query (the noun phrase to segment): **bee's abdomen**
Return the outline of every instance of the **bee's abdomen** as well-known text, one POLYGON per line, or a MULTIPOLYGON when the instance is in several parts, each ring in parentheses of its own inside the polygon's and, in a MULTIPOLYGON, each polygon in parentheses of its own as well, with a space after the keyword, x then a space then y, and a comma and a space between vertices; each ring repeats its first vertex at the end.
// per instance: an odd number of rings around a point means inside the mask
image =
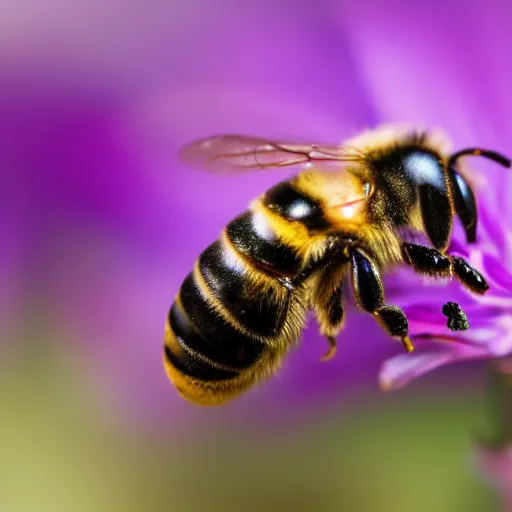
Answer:
POLYGON ((165 357, 170 364, 179 371, 184 374, 201 380, 210 381, 223 380, 233 378, 237 376, 238 372, 225 369, 214 366, 193 354, 189 353, 185 347, 185 343, 181 337, 177 336, 176 337, 181 349, 173 349, 170 345, 166 344, 164 348, 165 357))
POLYGON ((288 315, 294 299, 294 290, 281 284, 279 277, 296 276, 302 266, 300 257, 273 232, 263 216, 259 213, 249 210, 232 221, 226 228, 220 239, 211 245, 201 254, 193 272, 187 276, 169 313, 164 356, 168 365, 168 371, 175 384, 182 387, 181 392, 190 399, 210 402, 212 395, 218 401, 221 395, 249 384, 248 370, 256 364, 267 350, 271 350, 286 330, 288 315), (223 392, 213 393, 211 386, 222 386, 223 392), (206 400, 201 389, 209 389, 206 400), (191 384, 189 378, 194 379, 195 384, 191 384))
MULTIPOLYGON (((223 246, 221 242, 217 241, 205 250, 199 260, 199 268, 202 276, 211 293, 225 309, 228 314, 246 331, 256 336, 265 338, 278 336, 282 328, 289 305, 290 295, 288 291, 281 287, 279 298, 270 292, 271 285, 267 285, 265 293, 253 283, 254 278, 248 276, 248 263, 242 263, 230 247, 223 246)), ((265 280, 274 284, 274 279, 266 276, 265 280)))
POLYGON ((211 291, 201 289, 195 273, 191 273, 185 280, 180 291, 180 298, 184 313, 189 321, 190 331, 184 340, 187 345, 195 351, 205 356, 215 363, 239 370, 245 369, 256 361, 264 349, 264 342, 244 332, 230 323, 221 312, 217 310, 207 296, 211 291))

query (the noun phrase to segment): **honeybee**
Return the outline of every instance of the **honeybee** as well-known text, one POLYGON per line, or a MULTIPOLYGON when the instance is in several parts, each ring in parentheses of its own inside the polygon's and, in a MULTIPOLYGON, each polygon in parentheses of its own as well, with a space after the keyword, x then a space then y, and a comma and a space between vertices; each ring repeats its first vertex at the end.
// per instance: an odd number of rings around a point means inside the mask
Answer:
POLYGON ((349 278, 359 308, 371 314, 388 334, 399 339, 407 352, 414 349, 408 334, 408 321, 402 310, 386 301, 381 275, 396 264, 408 264, 419 274, 442 277, 455 277, 472 292, 483 295, 488 288, 485 278, 462 258, 447 254, 454 216, 459 216, 469 244, 475 242, 477 233, 477 207, 474 192, 457 163, 464 155, 480 155, 508 167, 511 161, 498 153, 477 148, 464 149, 450 155, 444 138, 433 132, 385 126, 363 133, 339 145, 292 143, 240 135, 221 135, 195 141, 181 149, 180 159, 190 166, 213 172, 244 172, 296 166, 300 171, 290 179, 279 183, 255 199, 248 209, 229 223, 216 241, 204 250, 181 286, 168 315, 165 329, 164 364, 169 378, 183 397, 200 405, 221 405, 277 372, 285 353, 299 341, 308 311, 313 310, 323 335, 330 345, 324 360, 330 359, 336 351, 336 338, 344 323, 343 297, 345 277, 349 278), (429 243, 425 245, 413 244, 402 234, 407 228, 421 233, 429 243))

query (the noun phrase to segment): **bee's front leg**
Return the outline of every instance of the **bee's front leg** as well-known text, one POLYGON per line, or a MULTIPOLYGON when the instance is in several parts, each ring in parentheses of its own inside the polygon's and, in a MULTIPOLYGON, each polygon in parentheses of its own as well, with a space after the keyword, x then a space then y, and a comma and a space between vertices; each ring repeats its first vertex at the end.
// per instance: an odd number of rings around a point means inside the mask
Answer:
POLYGON ((413 267, 418 274, 429 275, 435 277, 449 277, 453 275, 465 286, 474 293, 483 294, 490 288, 482 274, 472 267, 461 257, 447 255, 443 254, 435 249, 420 245, 404 243, 403 248, 404 260, 413 267))
POLYGON ((385 304, 385 296, 382 281, 377 267, 370 257, 360 249, 351 249, 352 281, 355 294, 358 305, 365 311, 372 313, 382 327, 386 330, 389 335, 400 338, 406 350, 410 352, 415 349, 408 337, 408 322, 406 317, 402 310, 395 306, 385 304))

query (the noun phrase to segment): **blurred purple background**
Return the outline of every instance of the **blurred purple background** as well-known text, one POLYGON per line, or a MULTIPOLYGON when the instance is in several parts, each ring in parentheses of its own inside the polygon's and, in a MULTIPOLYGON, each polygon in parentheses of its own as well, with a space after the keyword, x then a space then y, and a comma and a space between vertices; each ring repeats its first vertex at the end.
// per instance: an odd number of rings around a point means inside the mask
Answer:
MULTIPOLYGON (((182 401, 168 382, 162 369, 161 352, 164 322, 175 293, 200 252, 218 236, 219 231, 257 195, 290 172, 265 173, 226 179, 185 170, 176 161, 176 149, 193 138, 227 132, 336 143, 364 129, 385 122, 409 122, 447 131, 457 147, 480 145, 512 155, 512 96, 509 92, 512 75, 512 4, 504 0, 478 1, 388 2, 320 0, 316 1, 150 0, 143 2, 106 0, 83 3, 52 0, 42 3, 8 0, 0 7, 0 271, 4 280, 0 295, 1 371, 14 374, 30 360, 61 361, 82 377, 85 394, 105 402, 110 413, 127 428, 136 424, 163 430, 239 419, 244 422, 274 422, 279 418, 308 418, 317 410, 337 411, 363 393, 379 397, 377 375, 381 362, 403 350, 384 335, 372 319, 351 308, 336 358, 329 365, 318 362, 326 347, 311 321, 300 348, 290 354, 280 375, 226 408, 202 410, 182 401)), ((512 220, 511 173, 481 162, 474 164, 488 182, 481 193, 498 214, 508 241, 512 220)), ((450 384, 454 396, 469 383, 457 366, 429 375, 406 390, 407 397, 450 384)), ((479 385, 480 366, 469 376, 475 386, 479 385)), ((502 258, 511 265, 508 244, 502 258)), ((394 397, 377 398, 394 404, 394 397)))

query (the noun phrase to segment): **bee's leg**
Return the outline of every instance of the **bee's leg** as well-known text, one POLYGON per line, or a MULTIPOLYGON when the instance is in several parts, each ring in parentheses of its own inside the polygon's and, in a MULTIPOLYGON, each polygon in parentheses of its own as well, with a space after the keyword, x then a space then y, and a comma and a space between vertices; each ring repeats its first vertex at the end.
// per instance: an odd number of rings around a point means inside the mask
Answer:
POLYGON ((329 344, 329 349, 326 354, 322 357, 322 361, 329 361, 336 353, 336 336, 342 328, 344 320, 343 293, 341 282, 331 294, 325 294, 325 300, 317 302, 315 308, 318 321, 320 325, 320 333, 325 336, 329 344))
POLYGON ((463 258, 454 256, 445 255, 434 249, 419 245, 405 243, 402 247, 405 261, 412 266, 417 273, 437 277, 449 277, 453 275, 464 285, 474 293, 483 294, 490 288, 482 274, 468 264, 463 258))
POLYGON ((362 309, 373 314, 382 327, 387 331, 389 335, 400 338, 406 350, 409 352, 415 350, 408 336, 408 322, 406 317, 402 310, 395 306, 385 304, 385 299, 384 290, 380 274, 375 264, 368 255, 359 249, 353 249, 351 254, 352 272, 352 281, 357 302, 362 309))
POLYGON ((334 336, 326 336, 326 338, 329 344, 329 348, 327 352, 321 357, 321 361, 328 361, 332 359, 336 354, 337 350, 336 339, 334 336))
POLYGON ((346 269, 346 265, 329 267, 324 271, 315 276, 316 281, 312 287, 311 305, 315 311, 321 334, 325 336, 330 346, 329 350, 322 358, 323 362, 329 360, 336 354, 336 336, 343 327, 344 318, 343 295, 343 287, 342 282, 346 269))

